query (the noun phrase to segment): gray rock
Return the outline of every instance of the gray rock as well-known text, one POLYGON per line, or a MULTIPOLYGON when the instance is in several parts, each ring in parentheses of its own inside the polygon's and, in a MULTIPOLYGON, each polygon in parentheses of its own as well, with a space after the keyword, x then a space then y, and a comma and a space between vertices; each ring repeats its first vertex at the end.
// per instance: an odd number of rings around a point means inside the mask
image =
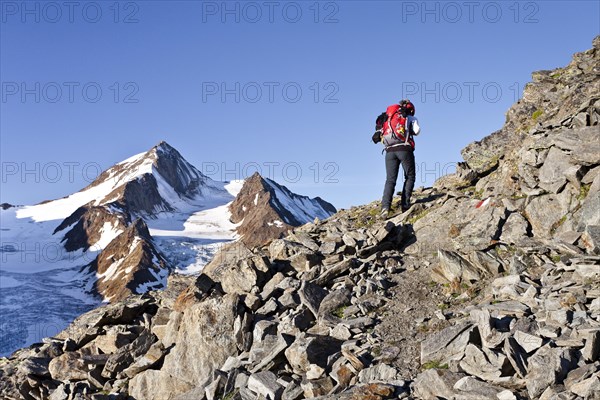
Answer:
POLYGON ((254 344, 261 343, 269 335, 274 336, 277 332, 277 322, 270 320, 260 320, 254 324, 253 335, 254 344))
MULTIPOLYGON (((191 391, 194 387, 193 385, 175 377, 167 374, 160 370, 155 370, 149 369, 133 377, 129 382, 129 393, 134 399, 155 400, 159 400, 168 399, 177 395, 191 391)), ((203 389, 201 394, 204 394, 203 389)))
POLYGON ((164 345, 160 342, 155 342, 145 354, 135 360, 128 368, 123 371, 124 375, 130 378, 160 362, 168 351, 164 347, 164 345))
POLYGON ((600 351, 600 331, 598 330, 587 333, 585 340, 585 345, 582 351, 582 357, 588 362, 594 362, 599 359, 600 351))
POLYGON ((220 283, 225 293, 233 293, 237 294, 250 293, 252 289, 264 283, 267 278, 266 272, 263 261, 259 258, 253 259, 253 253, 240 241, 226 246, 216 254, 209 264, 204 267, 203 272, 205 274, 214 281, 220 283))
POLYGON ((427 399, 434 399, 439 398, 450 399, 455 397, 454 385, 462 378, 466 376, 464 374, 454 373, 446 370, 430 369, 418 375, 411 386, 412 394, 418 398, 427 399))
POLYGON ((325 395, 329 393, 333 388, 333 383, 330 377, 320 378, 322 379, 312 380, 308 380, 306 379, 301 382, 301 386, 304 392, 305 398, 312 398, 325 395))
POLYGON ((269 250, 270 258, 274 260, 285 260, 296 254, 302 254, 311 253, 311 250, 301 244, 291 240, 285 239, 275 239, 270 243, 268 248, 269 250))
POLYGON ((591 169, 582 177, 581 182, 583 184, 591 184, 598 175, 600 175, 600 165, 591 169))
POLYGON ((457 253, 440 249, 438 252, 439 265, 432 270, 432 279, 440 283, 465 282, 472 282, 480 279, 480 272, 466 259, 457 253))
POLYGON ((65 344, 72 343, 72 347, 64 351, 71 351, 84 345, 97 337, 100 332, 100 328, 106 325, 130 324, 134 318, 142 314, 153 304, 153 300, 149 298, 142 298, 138 296, 132 296, 117 303, 102 306, 80 316, 66 329, 57 335, 55 338, 65 340, 65 344))
POLYGON ((360 383, 371 383, 376 382, 387 383, 398 379, 398 372, 395 368, 385 364, 379 364, 369 368, 364 369, 359 372, 358 378, 360 383))
POLYGON ((319 256, 313 253, 309 253, 305 252, 306 253, 302 253, 296 254, 288 258, 289 264, 298 272, 312 272, 311 269, 318 264, 320 260, 319 256))
POLYGON ((321 245, 319 249, 319 252, 324 255, 328 255, 332 254, 336 252, 337 248, 340 243, 336 241, 332 241, 330 240, 328 241, 324 241, 321 245))
POLYGON ((592 376, 592 375, 600 370, 600 366, 597 364, 586 364, 570 371, 565 379, 563 383, 565 388, 568 390, 575 384, 584 380, 592 376))
MULTIPOLYGON (((291 322, 292 326, 300 331, 307 331, 308 329, 315 320, 314 316, 313 316, 312 312, 307 309, 302 309, 296 312, 293 316, 291 322)), ((321 329, 326 330, 326 327, 322 326, 321 329)), ((316 325, 315 328, 320 326, 316 325)))
POLYGON ((86 380, 89 369, 87 365, 83 361, 80 355, 75 352, 67 352, 50 361, 48 368, 49 372, 53 379, 60 381, 79 380, 86 380))
POLYGON ((210 297, 202 302, 193 304, 186 309, 178 329, 175 345, 165 357, 161 370, 146 370, 135 376, 129 383, 129 392, 137 398, 133 393, 137 393, 140 398, 157 400, 184 393, 194 388, 204 389, 212 380, 212 372, 222 366, 229 356, 237 355, 238 347, 238 339, 235 334, 235 322, 240 309, 240 301, 237 295, 227 294, 223 296, 210 297))
POLYGON ((382 347, 380 351, 380 355, 375 358, 374 361, 382 361, 382 362, 390 364, 397 358, 401 351, 399 347, 388 345, 382 347))
MULTIPOLYGON (((50 359, 34 357, 23 360, 18 366, 18 372, 23 375, 32 375, 40 377, 50 377, 49 366, 50 359)), ((55 359, 61 356, 60 355, 54 358, 55 359)), ((62 361, 67 361, 66 359, 62 361)))
POLYGON ((552 348, 546 345, 540 349, 532 356, 528 360, 528 373, 526 377, 526 385, 530 398, 538 398, 546 388, 562 381, 566 376, 569 371, 574 365, 574 360, 569 350, 558 348, 552 348))
POLYGON ((570 152, 570 156, 576 163, 584 165, 598 165, 598 154, 600 154, 600 144, 597 139, 598 131, 597 127, 585 127, 574 129, 564 129, 557 132, 552 137, 550 144, 554 145, 559 148, 570 152))
MULTIPOLYGON (((589 253, 594 254, 600 254, 600 225, 587 225, 583 234, 580 239, 582 243, 589 253)), ((600 215, 600 211, 596 211, 599 213, 600 215)))
POLYGON ((350 304, 351 296, 351 292, 347 289, 344 288, 330 292, 324 297, 319 307, 318 314, 318 319, 324 321, 333 321, 333 323, 337 323, 337 318, 332 318, 333 314, 332 313, 341 308, 350 304))
POLYGON ((467 373, 478 377, 487 381, 493 381, 497 379, 502 375, 504 366, 506 359, 505 355, 493 353, 491 350, 484 348, 486 354, 474 345, 470 344, 466 346, 464 358, 460 362, 460 367, 467 373))
POLYGON ((550 237, 553 230, 568 211, 568 208, 561 204, 559 197, 554 194, 549 194, 534 197, 526 207, 525 211, 532 226, 532 229, 534 236, 541 237, 550 237))
POLYGON ((277 289, 279 289, 279 284, 286 278, 281 272, 277 272, 263 287, 260 296, 263 301, 267 301, 275 291, 277 289))
POLYGON ((379 227, 375 229, 370 232, 375 238, 377 242, 381 242, 385 240, 390 234, 394 229, 396 227, 395 223, 391 221, 387 221, 384 225, 379 227))
POLYGON ((128 329, 127 325, 113 325, 105 329, 105 334, 97 337, 93 342, 99 350, 106 354, 111 354, 117 352, 118 349, 128 344, 135 339, 135 334, 128 329))
POLYGON ((335 327, 331 328, 330 332, 330 336, 340 340, 347 340, 351 338, 352 334, 348 328, 341 324, 337 324, 335 327))
POLYGON ((349 271, 353 267, 357 265, 357 260, 353 258, 349 258, 344 260, 337 264, 328 268, 315 279, 314 278, 314 283, 319 286, 323 287, 327 285, 330 281, 339 276, 349 271))
POLYGON ((575 394, 585 399, 595 400, 600 399, 600 373, 596 373, 595 375, 571 386, 570 391, 575 394))
POLYGON ((518 400, 514 393, 509 390, 504 390, 496 394, 496 398, 499 400, 518 400))
POLYGON ((523 237, 527 236, 527 232, 529 224, 525 218, 518 212, 515 212, 510 214, 505 223, 503 227, 502 232, 500 239, 505 242, 510 243, 518 243, 523 237))
POLYGON ((278 298, 278 300, 280 304, 284 309, 288 309, 295 308, 300 304, 300 299, 297 293, 298 292, 286 291, 278 298))
POLYGON ((62 383, 50 394, 49 399, 50 400, 67 400, 69 397, 70 392, 69 387, 69 385, 62 383))
POLYGON ((280 334, 276 335, 269 335, 260 342, 254 344, 250 351, 249 362, 255 365, 248 371, 253 373, 261 370, 278 357, 293 341, 293 337, 285 334, 280 334))
POLYGON ((549 152, 542 166, 539 171, 539 186, 552 193, 558 193, 563 188, 567 181, 565 175, 565 171, 572 167, 571 157, 562 151, 555 147, 551 147, 549 152))
POLYGON ((485 274, 494 276, 497 275, 504 270, 502 261, 498 258, 488 253, 481 251, 474 251, 469 258, 473 266, 474 266, 479 270, 484 271, 485 274))
POLYGON ((496 312, 500 314, 507 315, 511 315, 521 317, 530 313, 530 309, 527 305, 522 303, 519 301, 510 300, 508 301, 503 301, 493 304, 485 305, 485 308, 492 312, 496 312))
POLYGON ((468 376, 458 380, 453 387, 457 392, 456 399, 464 400, 497 399, 498 394, 503 391, 503 389, 482 381, 470 376, 468 376))
MULTIPOLYGON (((131 365, 134 360, 147 352, 155 341, 156 337, 146 328, 133 342, 121 348, 115 353, 110 356, 107 360, 101 375, 106 378, 121 378, 120 373, 131 365)), ((139 368, 143 368, 143 363, 141 360, 140 363, 139 368)))
POLYGON ((275 312, 279 307, 279 303, 274 298, 270 298, 266 303, 255 312, 257 314, 263 315, 264 316, 269 315, 275 312))
POLYGON ((315 252, 319 250, 319 246, 315 241, 309 234, 295 230, 290 236, 291 239, 301 244, 307 248, 315 252))
POLYGON ((502 131, 498 131, 488 136, 484 141, 471 143, 461 151, 462 158, 467 162, 468 166, 480 175, 487 173, 497 167, 500 155, 503 154, 507 141, 502 139, 502 131))
POLYGON ((514 335, 515 340, 526 353, 530 353, 536 350, 541 347, 543 343, 543 339, 539 336, 533 335, 517 330, 514 335))
POLYGON ((320 305, 323 300, 327 294, 327 292, 319 286, 313 283, 307 281, 303 281, 298 293, 302 304, 308 308, 311 311, 315 318, 317 318, 320 305))
POLYGON ((304 391, 301 386, 292 381, 288 385, 283 392, 281 396, 282 400, 299 400, 304 393, 304 391))
POLYGON ((327 358, 331 355, 339 351, 342 342, 334 338, 323 336, 314 336, 302 335, 297 337, 293 344, 285 350, 285 355, 294 372, 298 374, 305 374, 310 368, 312 363, 322 368, 327 368, 327 358))
POLYGON ((254 392, 263 396, 268 400, 280 400, 284 387, 278 383, 276 375, 269 371, 263 371, 261 372, 253 373, 248 380, 248 388, 254 392))
POLYGON ((526 362, 524 353, 514 338, 510 337, 505 340, 504 347, 504 353, 513 367, 517 374, 523 379, 527 374, 526 362))
POLYGON ((431 361, 446 363, 452 360, 460 360, 463 356, 465 350, 472 337, 477 332, 475 327, 471 324, 467 323, 460 324, 451 326, 428 336, 421 344, 421 365, 431 361))
POLYGON ((453 223, 460 221, 468 221, 465 226, 461 229, 459 235, 453 239, 453 243, 459 247, 464 253, 475 250, 482 250, 488 248, 492 241, 499 239, 499 227, 506 218, 507 210, 503 205, 494 198, 488 198, 483 201, 479 208, 470 204, 463 205, 466 209, 465 220, 455 220, 453 223))
POLYGON ((198 388, 191 391, 183 395, 179 395, 178 398, 183 398, 181 397, 189 398, 189 400, 194 400, 189 397, 192 393, 195 395, 194 399, 198 398, 204 394, 207 400, 217 400, 217 393, 223 390, 224 383, 223 382, 223 376, 218 373, 211 383, 205 388, 204 393, 198 388))
MULTIPOLYGON (((505 332, 500 332, 495 329, 488 309, 473 309, 470 313, 471 320, 477 325, 482 344, 484 346, 488 348, 496 348, 508 337, 509 333, 505 332)), ((501 280, 506 278, 497 278, 501 280)))

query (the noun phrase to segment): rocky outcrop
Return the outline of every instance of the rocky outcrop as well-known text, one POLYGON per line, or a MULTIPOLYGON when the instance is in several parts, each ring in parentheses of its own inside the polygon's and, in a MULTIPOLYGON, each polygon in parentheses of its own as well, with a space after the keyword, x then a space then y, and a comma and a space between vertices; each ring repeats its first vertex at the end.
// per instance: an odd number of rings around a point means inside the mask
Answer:
POLYGON ((13 207, 15 206, 11 204, 4 202, 6 203, 2 203, 1 202, 0 207, 2 210, 6 210, 12 207, 13 207))
POLYGON ((240 224, 236 229, 242 241, 248 246, 252 247, 262 245, 275 238, 279 238, 286 234, 290 229, 311 221, 316 217, 324 219, 330 216, 336 212, 335 207, 318 197, 313 199, 292 193, 284 186, 279 185, 270 179, 261 177, 257 172, 246 180, 241 190, 229 207, 232 222, 240 224))
POLYGON ((535 74, 540 85, 529 86, 522 103, 512 108, 505 129, 465 151, 465 162, 456 174, 438 181, 434 187, 416 189, 414 205, 404 213, 395 212, 388 220, 378 219, 379 202, 342 211, 324 221, 316 221, 291 230, 288 235, 252 249, 242 243, 225 247, 198 277, 171 276, 166 290, 134 296, 83 315, 57 337, 18 352, 0 362, 0 390, 7 399, 102 397, 104 392, 115 398, 160 399, 330 399, 596 399, 600 388, 600 270, 598 214, 600 160, 593 157, 594 144, 586 143, 590 151, 578 144, 598 128, 595 105, 580 112, 580 104, 596 104, 593 90, 578 86, 578 81, 597 86, 598 37, 593 50, 574 56, 574 62, 556 77, 548 73, 535 74), (561 100, 563 108, 548 107, 547 119, 561 124, 522 129, 532 117, 522 114, 540 102, 552 105, 561 100), (501 140, 508 128, 521 134, 521 148, 501 140), (547 83, 562 78, 577 92, 570 94, 569 87, 547 83))
POLYGON ((53 232, 54 235, 61 234, 63 235, 62 243, 66 250, 70 252, 80 250, 86 251, 101 241, 106 234, 111 239, 115 235, 125 230, 131 221, 129 215, 114 205, 108 206, 99 206, 87 205, 79 208, 59 225, 53 232))
POLYGON ((94 289, 108 301, 118 301, 132 294, 141 294, 149 290, 154 290, 162 288, 166 285, 167 277, 170 271, 167 262, 155 247, 145 222, 141 219, 137 219, 125 230, 113 239, 90 265, 89 270, 94 273, 94 289))

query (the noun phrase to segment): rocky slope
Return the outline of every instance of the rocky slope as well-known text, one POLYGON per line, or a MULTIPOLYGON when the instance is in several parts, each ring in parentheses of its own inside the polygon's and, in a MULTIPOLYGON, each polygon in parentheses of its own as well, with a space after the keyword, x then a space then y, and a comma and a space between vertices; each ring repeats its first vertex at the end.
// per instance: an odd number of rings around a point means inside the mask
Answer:
POLYGON ((263 178, 256 172, 251 178, 246 179, 241 190, 229 207, 232 222, 239 224, 236 230, 245 244, 250 247, 262 245, 271 240, 280 237, 291 229, 311 221, 316 217, 323 219, 337 212, 334 206, 318 197, 313 199, 292 193, 286 188, 267 178, 263 178))
POLYGON ((326 220, 309 223, 293 230, 289 235, 253 249, 240 242, 224 247, 199 277, 170 276, 167 289, 129 298, 82 315, 64 332, 0 361, 0 391, 6 399, 244 399, 455 399, 599 399, 600 387, 600 154, 597 150, 600 107, 598 100, 600 41, 596 37, 593 49, 576 55, 570 66, 548 73, 536 73, 522 100, 510 109, 504 129, 466 148, 457 174, 440 179, 432 188, 415 190, 415 204, 406 212, 378 221, 379 202, 341 211, 326 220))
POLYGON ((145 223, 142 219, 138 218, 112 241, 108 245, 88 267, 91 273, 95 275, 94 287, 96 292, 100 293, 108 301, 115 301, 123 299, 132 294, 142 294, 152 289, 156 290, 165 287, 170 268, 168 263, 156 248, 145 223))

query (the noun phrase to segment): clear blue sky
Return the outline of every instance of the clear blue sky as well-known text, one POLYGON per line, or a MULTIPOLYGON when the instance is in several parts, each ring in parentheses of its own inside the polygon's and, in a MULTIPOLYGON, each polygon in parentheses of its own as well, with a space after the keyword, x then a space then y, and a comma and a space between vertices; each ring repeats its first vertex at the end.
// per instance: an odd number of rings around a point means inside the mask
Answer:
POLYGON ((341 209, 380 198, 385 177, 381 149, 370 142, 375 117, 388 105, 410 95, 424 130, 417 140, 418 185, 431 185, 435 178, 461 160, 460 149, 501 127, 507 110, 520 94, 532 71, 566 65, 574 52, 586 50, 600 30, 598 1, 498 1, 494 2, 378 1, 217 2, 205 1, 82 1, 73 6, 59 2, 19 2, 2 0, 0 33, 1 135, 2 186, 0 200, 16 204, 29 204, 66 195, 82 188, 102 170, 165 139, 191 162, 216 180, 241 178, 257 169, 298 193, 322 197, 341 209))

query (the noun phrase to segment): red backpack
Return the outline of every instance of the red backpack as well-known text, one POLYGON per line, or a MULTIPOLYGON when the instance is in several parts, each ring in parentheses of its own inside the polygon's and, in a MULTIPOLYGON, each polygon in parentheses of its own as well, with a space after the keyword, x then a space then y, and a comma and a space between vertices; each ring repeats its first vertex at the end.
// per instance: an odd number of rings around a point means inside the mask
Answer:
POLYGON ((414 106, 410 103, 412 107, 408 108, 404 105, 396 104, 389 106, 386 111, 387 120, 382 125, 382 140, 385 146, 388 147, 398 145, 409 144, 414 150, 415 144, 411 135, 406 134, 406 122, 407 124, 406 116, 412 112, 414 115, 414 106))

